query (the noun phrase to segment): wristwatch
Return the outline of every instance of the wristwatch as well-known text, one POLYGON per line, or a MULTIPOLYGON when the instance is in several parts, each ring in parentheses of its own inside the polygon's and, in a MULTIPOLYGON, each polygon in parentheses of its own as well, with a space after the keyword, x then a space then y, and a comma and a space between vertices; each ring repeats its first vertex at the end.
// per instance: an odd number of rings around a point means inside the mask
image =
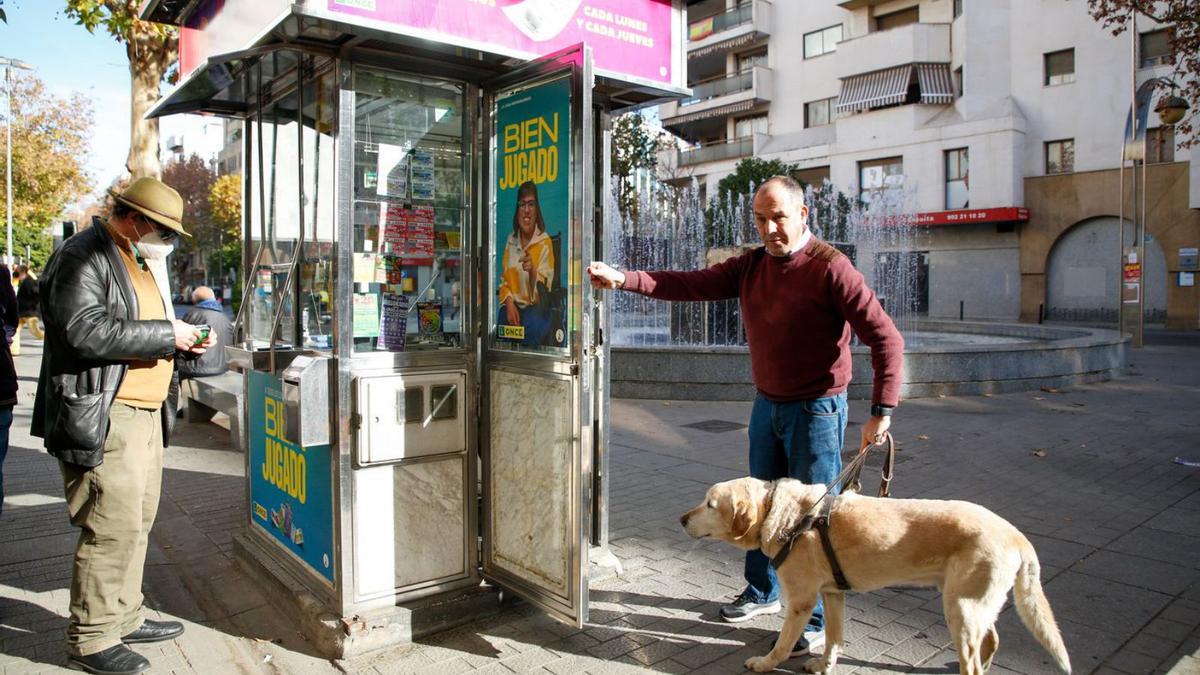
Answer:
POLYGON ((873 404, 870 408, 870 415, 873 417, 891 417, 895 406, 888 406, 877 404, 873 404))

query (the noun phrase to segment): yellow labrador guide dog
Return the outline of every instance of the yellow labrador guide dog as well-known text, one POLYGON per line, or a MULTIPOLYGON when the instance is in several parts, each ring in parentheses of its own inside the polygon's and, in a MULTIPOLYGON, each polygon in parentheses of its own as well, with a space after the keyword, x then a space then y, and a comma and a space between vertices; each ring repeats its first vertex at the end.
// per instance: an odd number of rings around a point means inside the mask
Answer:
MULTIPOLYGON (((982 506, 960 501, 875 498, 850 493, 838 495, 831 511, 828 530, 833 551, 852 590, 862 592, 899 584, 937 587, 943 594, 944 614, 958 654, 961 674, 982 675, 990 665, 1000 642, 994 624, 1010 590, 1014 589, 1016 608, 1024 624, 1064 671, 1070 673, 1069 657, 1040 582, 1040 567, 1033 545, 1014 526, 982 506)), ((809 514, 825 492, 824 485, 808 485, 788 478, 772 482, 743 478, 717 484, 708 489, 704 502, 680 517, 685 530, 693 538, 712 537, 746 550, 760 549, 769 557, 777 556, 804 516, 809 514)), ((823 656, 805 665, 810 673, 832 673, 843 646, 844 593, 839 589, 816 529, 800 534, 776 570, 786 603, 785 621, 773 649, 768 654, 746 660, 746 668, 767 673, 789 657, 821 593, 825 605, 826 644, 823 656)))

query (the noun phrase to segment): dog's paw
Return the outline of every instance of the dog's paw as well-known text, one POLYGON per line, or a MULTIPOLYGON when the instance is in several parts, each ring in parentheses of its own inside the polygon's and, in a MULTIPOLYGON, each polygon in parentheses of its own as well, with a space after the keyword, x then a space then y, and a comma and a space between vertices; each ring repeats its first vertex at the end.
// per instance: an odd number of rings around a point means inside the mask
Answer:
POLYGON ((827 675, 833 671, 829 668, 827 660, 823 658, 812 658, 805 665, 805 670, 809 673, 821 675, 827 675))
POLYGON ((768 656, 757 656, 748 658, 745 662, 745 668, 757 672, 769 672, 775 669, 776 663, 771 660, 768 656))

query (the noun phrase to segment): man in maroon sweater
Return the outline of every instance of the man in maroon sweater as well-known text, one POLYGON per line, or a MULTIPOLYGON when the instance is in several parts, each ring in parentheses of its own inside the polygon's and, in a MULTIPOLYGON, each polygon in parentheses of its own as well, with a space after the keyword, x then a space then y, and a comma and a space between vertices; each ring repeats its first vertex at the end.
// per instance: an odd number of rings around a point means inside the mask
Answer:
MULTIPOLYGON (((904 340, 851 261, 835 248, 813 236, 807 227, 808 211, 801 186, 788 176, 777 176, 763 183, 752 202, 756 225, 764 246, 703 270, 684 272, 621 272, 599 261, 587 269, 594 287, 626 290, 661 299, 677 301, 710 301, 739 298, 749 346, 753 378, 758 391, 749 426, 749 464, 751 475, 767 481, 790 476, 809 484, 829 483, 841 470, 841 455, 847 418, 846 391, 851 378, 850 330, 870 347, 874 375, 871 416, 862 429, 862 442, 881 442, 900 394, 904 340)), ((724 621, 737 622, 780 610, 778 581, 767 557, 759 550, 746 553, 745 575, 748 585, 735 601, 719 611, 724 621)), ((794 654, 820 653, 824 645, 823 608, 819 602, 794 654)))

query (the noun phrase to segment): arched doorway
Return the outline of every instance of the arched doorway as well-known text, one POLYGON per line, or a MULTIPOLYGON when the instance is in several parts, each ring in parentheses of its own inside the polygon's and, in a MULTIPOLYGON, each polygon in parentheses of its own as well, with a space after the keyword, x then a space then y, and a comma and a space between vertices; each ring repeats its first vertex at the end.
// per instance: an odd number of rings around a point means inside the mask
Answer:
MULTIPOLYGON (((1119 219, 1109 216, 1082 220, 1062 234, 1051 249, 1046 265, 1046 318, 1050 320, 1116 323, 1116 300, 1121 277, 1117 243, 1119 219)), ((1147 236, 1144 265, 1145 321, 1150 324, 1165 321, 1167 286, 1165 258, 1161 247, 1153 237, 1147 236)), ((1126 241, 1131 244, 1133 235, 1127 224, 1126 241)))

